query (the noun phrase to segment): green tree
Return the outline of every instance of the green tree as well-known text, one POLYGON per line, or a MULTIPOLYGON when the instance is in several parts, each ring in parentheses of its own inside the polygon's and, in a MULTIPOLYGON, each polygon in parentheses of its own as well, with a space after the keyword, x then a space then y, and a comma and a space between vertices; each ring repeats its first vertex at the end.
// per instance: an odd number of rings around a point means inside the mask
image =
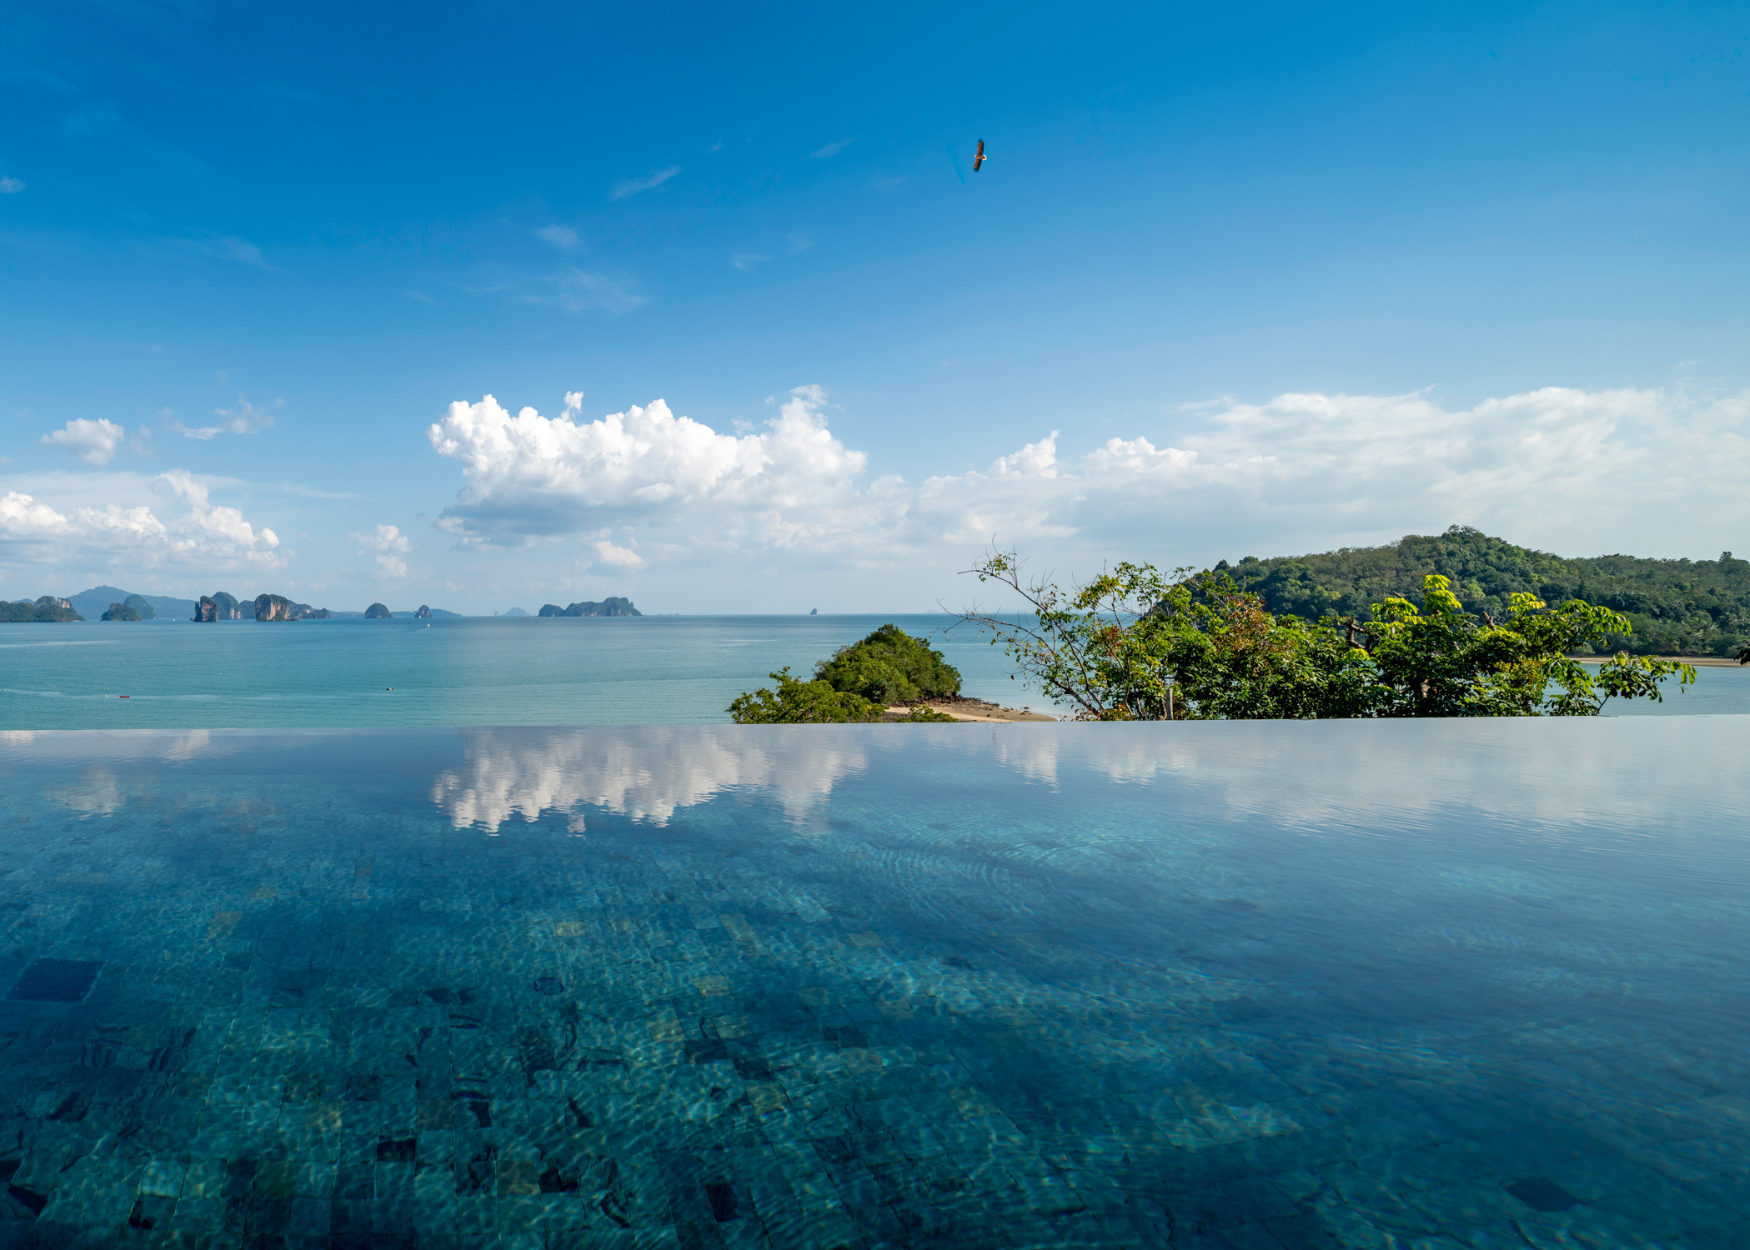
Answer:
POLYGON ((913 707, 903 716, 889 716, 887 705, 866 698, 853 691, 838 690, 825 680, 803 681, 794 677, 787 666, 768 675, 777 683, 777 689, 761 688, 751 693, 743 692, 727 708, 735 724, 870 723, 889 719, 903 723, 956 723, 954 718, 921 705, 913 707))
POLYGON ((887 709, 855 693, 838 691, 823 680, 803 681, 794 677, 787 666, 769 675, 777 684, 777 690, 766 688, 739 695, 727 708, 736 724, 774 724, 872 722, 881 720, 887 709))
POLYGON ((1048 580, 1025 581, 1014 552, 991 552, 970 573, 1018 592, 1031 611, 1017 623, 975 611, 962 615, 990 630, 1021 670, 1080 719, 1214 719, 1520 715, 1596 715, 1610 697, 1661 699, 1660 684, 1673 675, 1684 685, 1694 680, 1694 668, 1677 661, 1619 654, 1594 674, 1570 655, 1633 629, 1622 614, 1573 599, 1553 611, 1529 593, 1512 594, 1504 621, 1467 614, 1443 575, 1425 575, 1421 606, 1395 595, 1372 605, 1369 620, 1328 617, 1316 623, 1270 613, 1261 595, 1244 590, 1226 570, 1160 575, 1151 565, 1125 563, 1084 585, 1063 592, 1048 580))
POLYGON ((930 698, 955 697, 960 690, 961 676, 927 641, 911 636, 894 624, 885 624, 861 640, 838 650, 831 658, 817 665, 815 678, 832 686, 835 690, 852 692, 886 705, 915 702, 930 698))
POLYGON ((1377 716, 1597 715, 1610 697, 1662 699, 1659 683, 1675 674, 1683 686, 1695 681, 1695 669, 1683 662, 1646 656, 1631 658, 1621 652, 1594 674, 1571 653, 1591 650, 1614 636, 1632 633, 1632 624, 1620 613, 1573 598, 1553 610, 1530 593, 1511 592, 1504 621, 1486 612, 1480 618, 1466 613, 1445 576, 1426 574, 1421 608, 1398 596, 1372 606, 1373 619, 1364 626, 1346 617, 1346 636, 1367 653, 1376 670, 1377 716))
POLYGON ((1150 636, 1174 690, 1174 716, 1183 719, 1286 719, 1372 716, 1378 701, 1366 653, 1329 625, 1307 623, 1297 617, 1271 615, 1260 596, 1239 590, 1228 574, 1207 572, 1179 579, 1137 625, 1150 636))
POLYGON ((962 620, 990 631, 992 645, 1001 645, 1019 669, 1056 702, 1070 705, 1075 720, 1159 719, 1169 714, 1170 673, 1165 666, 1159 630, 1147 614, 1171 590, 1171 584, 1150 565, 1126 563, 1084 585, 1062 590, 1048 580, 1023 581, 1021 562, 1015 552, 991 551, 970 571, 982 584, 995 583, 1017 593, 1027 605, 1027 612, 1017 622, 973 609, 961 614, 962 620))

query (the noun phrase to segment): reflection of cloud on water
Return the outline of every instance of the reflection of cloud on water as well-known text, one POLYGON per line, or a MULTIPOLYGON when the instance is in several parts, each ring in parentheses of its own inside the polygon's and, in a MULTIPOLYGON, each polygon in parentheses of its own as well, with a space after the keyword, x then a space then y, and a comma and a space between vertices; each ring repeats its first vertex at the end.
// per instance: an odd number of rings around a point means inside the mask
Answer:
POLYGON ((759 788, 773 793, 791 819, 803 818, 825 800, 840 779, 867 766, 867 740, 856 734, 679 727, 626 730, 535 731, 511 729, 464 729, 465 763, 436 777, 430 795, 458 828, 478 823, 494 832, 513 815, 532 822, 544 811, 570 812, 572 832, 584 830, 583 806, 592 805, 661 825, 679 808, 699 804, 730 788, 759 788))
POLYGON ((107 767, 96 765, 83 770, 78 780, 67 786, 48 792, 50 798, 81 814, 81 819, 86 819, 93 815, 109 815, 126 804, 126 795, 116 777, 107 767))
POLYGON ((1005 734, 993 736, 990 752, 998 762, 1032 780, 1055 786, 1057 782, 1058 738, 1051 734, 1030 733, 1021 735, 1005 734))
POLYGON ((1179 724, 1011 726, 996 756, 1007 766, 1031 778, 1067 785, 1077 776, 1160 786, 1165 800, 1189 787, 1218 795, 1225 809, 1304 829, 1388 832, 1406 823, 1447 822, 1462 813, 1490 825, 1536 824, 1549 834, 1606 827, 1670 834, 1679 828, 1724 828, 1718 818, 1750 801, 1750 771, 1712 773, 1698 782, 1689 763, 1705 756, 1720 723, 1715 717, 1672 716, 1621 718, 1503 718, 1296 722, 1190 722, 1179 724))
POLYGON ((211 731, 202 729, 179 734, 167 749, 166 758, 173 760, 186 760, 205 753, 211 746, 211 731))

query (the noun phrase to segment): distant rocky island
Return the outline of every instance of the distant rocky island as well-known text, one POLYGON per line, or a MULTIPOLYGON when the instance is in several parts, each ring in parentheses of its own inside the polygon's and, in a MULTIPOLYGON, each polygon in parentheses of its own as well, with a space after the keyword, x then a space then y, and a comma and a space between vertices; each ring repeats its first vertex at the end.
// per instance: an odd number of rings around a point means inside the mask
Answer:
MULTIPOLYGON (((209 623, 250 620, 268 622, 343 619, 459 618, 461 614, 422 604, 415 610, 392 611, 380 601, 359 612, 317 608, 274 592, 243 599, 222 590, 193 599, 138 594, 104 584, 65 598, 47 594, 35 600, 0 601, 0 623, 101 621, 105 622, 186 621, 209 623)), ((542 615, 640 615, 626 599, 610 599, 604 604, 577 604, 542 615)))
POLYGON ((636 617, 644 615, 635 608, 630 600, 623 597, 610 597, 601 602, 583 602, 573 603, 563 608, 553 604, 546 604, 539 610, 538 617, 636 617))
POLYGON ((24 600, 13 602, 0 601, 0 623, 57 622, 77 622, 85 619, 67 599, 45 595, 34 601, 24 600))

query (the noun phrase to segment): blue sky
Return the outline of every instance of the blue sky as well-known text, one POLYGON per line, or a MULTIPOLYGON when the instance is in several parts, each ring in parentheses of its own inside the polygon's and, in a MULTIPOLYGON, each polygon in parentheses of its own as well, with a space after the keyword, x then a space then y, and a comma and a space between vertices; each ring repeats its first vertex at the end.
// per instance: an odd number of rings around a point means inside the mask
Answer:
POLYGON ((1198 6, 902 7, 431 6, 418 11, 119 4, 0 7, 0 596, 68 593, 100 581, 162 593, 278 591, 341 609, 381 600, 478 612, 626 593, 649 611, 916 610, 970 596, 955 576, 992 537, 1067 575, 1127 557, 1169 565, 1381 541, 1463 522, 1554 551, 1706 556, 1750 546, 1744 301, 1750 17, 1729 5, 1198 6), (980 136, 992 159, 967 170, 980 136))

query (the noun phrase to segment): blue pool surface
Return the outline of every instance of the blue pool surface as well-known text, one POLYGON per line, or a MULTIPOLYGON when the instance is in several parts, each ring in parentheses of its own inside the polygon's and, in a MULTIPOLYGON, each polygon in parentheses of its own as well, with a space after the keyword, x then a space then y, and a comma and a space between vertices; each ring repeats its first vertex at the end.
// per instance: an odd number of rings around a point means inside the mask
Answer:
POLYGON ((1750 941, 1746 766, 1728 718, 1690 716, 1577 721, 58 732, 0 733, 0 1245, 687 1247, 1150 1246, 1190 1249, 1750 1246, 1750 941))

